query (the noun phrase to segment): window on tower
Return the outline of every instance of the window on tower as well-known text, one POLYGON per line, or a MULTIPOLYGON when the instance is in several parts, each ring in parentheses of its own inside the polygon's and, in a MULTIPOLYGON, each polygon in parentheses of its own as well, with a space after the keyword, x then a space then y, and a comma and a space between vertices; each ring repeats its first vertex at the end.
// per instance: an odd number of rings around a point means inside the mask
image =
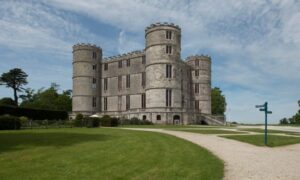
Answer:
POLYGON ((166 39, 172 39, 172 31, 168 31, 170 30, 166 31, 166 39))
POLYGON ((95 59, 97 59, 97 53, 95 52, 92 53, 92 58, 95 59))
POLYGON ((199 84, 197 82, 195 85, 195 93, 198 94, 199 94, 199 84))
POLYGON ((172 46, 170 45, 166 45, 166 54, 172 54, 172 46))
POLYGON ((195 70, 195 76, 199 76, 199 70, 195 70))
POLYGON ((166 89, 166 105, 167 107, 171 107, 172 101, 172 90, 170 89, 166 89))
POLYGON ((166 66, 166 78, 172 78, 172 65, 168 64, 166 66))
POLYGON ((126 88, 130 88, 130 75, 126 75, 126 88))
POLYGON ((118 63, 118 67, 121 68, 122 68, 122 61, 121 59, 118 63))
POLYGON ((107 97, 104 97, 104 111, 107 111, 107 97))
POLYGON ((104 89, 106 92, 108 85, 108 79, 106 77, 104 80, 104 89))
POLYGON ((130 95, 126 95, 126 110, 129 110, 130 108, 130 95))
POLYGON ((127 67, 131 66, 130 65, 130 59, 127 59, 126 62, 127 67))
POLYGON ((104 66, 104 70, 107 71, 108 69, 108 63, 105 63, 104 66))
POLYGON ((142 56, 142 64, 145 64, 146 62, 146 57, 144 56, 142 56))
POLYGON ((141 96, 141 103, 142 109, 145 109, 146 107, 146 96, 144 92, 141 96))

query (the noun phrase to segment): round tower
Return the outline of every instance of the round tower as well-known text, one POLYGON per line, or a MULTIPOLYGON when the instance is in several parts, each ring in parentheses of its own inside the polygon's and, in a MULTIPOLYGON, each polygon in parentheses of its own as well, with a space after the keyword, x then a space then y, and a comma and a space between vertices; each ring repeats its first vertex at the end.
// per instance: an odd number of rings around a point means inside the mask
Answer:
POLYGON ((165 23, 156 23, 151 25, 145 29, 146 49, 145 48, 146 60, 146 89, 145 87, 146 94, 147 108, 181 108, 181 75, 179 66, 181 47, 181 29, 177 25, 165 23))
POLYGON ((197 55, 195 56, 191 56, 187 58, 187 63, 192 66, 192 83, 193 91, 194 107, 200 112, 204 114, 211 114, 211 59, 209 56, 199 55, 201 56, 197 55))
POLYGON ((102 49, 96 45, 86 44, 77 44, 73 46, 73 89, 72 106, 72 110, 74 114, 81 113, 85 115, 90 115, 100 111, 101 107, 100 101, 101 87, 101 71, 102 49))

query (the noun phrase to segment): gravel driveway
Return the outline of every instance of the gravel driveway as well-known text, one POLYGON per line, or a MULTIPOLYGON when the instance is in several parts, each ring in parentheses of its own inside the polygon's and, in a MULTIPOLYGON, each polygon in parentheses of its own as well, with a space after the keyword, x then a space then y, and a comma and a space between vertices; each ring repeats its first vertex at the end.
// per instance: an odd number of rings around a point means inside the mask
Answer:
POLYGON ((272 148, 266 147, 260 147, 245 143, 233 140, 222 138, 215 135, 207 135, 194 133, 157 129, 127 128, 134 130, 139 130, 156 132, 168 134, 187 140, 207 149, 217 156, 225 162, 225 180, 261 179, 265 180, 268 179, 272 180, 276 179, 293 180, 300 180, 300 144, 272 148))

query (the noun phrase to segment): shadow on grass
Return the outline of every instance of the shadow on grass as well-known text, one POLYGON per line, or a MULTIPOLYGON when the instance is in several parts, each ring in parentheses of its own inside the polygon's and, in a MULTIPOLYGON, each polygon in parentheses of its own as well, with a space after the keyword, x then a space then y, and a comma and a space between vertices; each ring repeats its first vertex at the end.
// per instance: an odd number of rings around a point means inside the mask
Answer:
POLYGON ((28 132, 24 133, 16 132, 18 133, 13 133, 7 132, 9 133, 0 133, 0 154, 4 152, 11 151, 26 149, 30 149, 36 147, 46 146, 59 147, 70 146, 75 144, 87 142, 92 141, 105 141, 116 137, 111 137, 110 135, 102 134, 89 134, 79 133, 57 132, 32 132, 28 133, 28 132))

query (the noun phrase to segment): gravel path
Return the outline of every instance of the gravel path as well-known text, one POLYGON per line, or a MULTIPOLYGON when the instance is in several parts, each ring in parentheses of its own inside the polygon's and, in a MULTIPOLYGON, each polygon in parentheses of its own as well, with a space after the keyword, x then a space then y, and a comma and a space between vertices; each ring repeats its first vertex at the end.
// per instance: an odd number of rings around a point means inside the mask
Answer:
POLYGON ((253 145, 219 137, 216 135, 207 135, 194 133, 157 129, 127 128, 134 130, 139 130, 157 132, 168 134, 187 140, 207 149, 217 156, 225 162, 225 180, 261 179, 265 180, 268 179, 273 180, 277 179, 292 180, 300 180, 300 144, 286 146, 273 148, 263 147, 258 147, 253 145))

